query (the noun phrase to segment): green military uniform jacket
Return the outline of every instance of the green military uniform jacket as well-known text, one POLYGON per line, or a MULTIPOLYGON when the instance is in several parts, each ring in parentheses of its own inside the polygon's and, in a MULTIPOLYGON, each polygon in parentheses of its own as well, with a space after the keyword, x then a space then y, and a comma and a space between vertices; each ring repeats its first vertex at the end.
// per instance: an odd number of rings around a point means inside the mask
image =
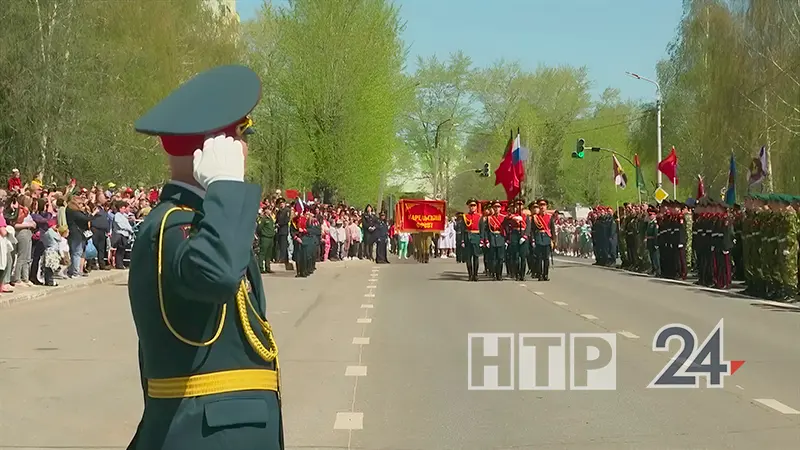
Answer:
MULTIPOLYGON (((231 181, 219 181, 210 185, 203 199, 202 193, 171 183, 163 188, 159 205, 150 213, 141 226, 132 254, 128 285, 131 308, 139 339, 140 370, 145 397, 143 418, 129 449, 151 450, 166 449, 174 450, 235 449, 245 448, 278 449, 283 448, 282 421, 279 394, 274 390, 255 389, 182 398, 160 390, 167 379, 247 369, 260 375, 275 375, 277 360, 270 330, 263 326, 266 304, 260 273, 252 251, 260 193, 259 186, 231 181), (263 349, 244 338, 249 328, 253 337, 275 353, 271 362, 263 349), (192 210, 172 210, 177 207, 188 207, 192 210), (237 296, 250 302, 237 301, 237 296)), ((275 383, 274 377, 270 383, 257 384, 262 387, 275 383)))
POLYGON ((264 240, 269 241, 273 241, 276 234, 276 230, 275 219, 270 215, 262 215, 258 217, 257 224, 257 233, 259 238, 264 242, 264 240))

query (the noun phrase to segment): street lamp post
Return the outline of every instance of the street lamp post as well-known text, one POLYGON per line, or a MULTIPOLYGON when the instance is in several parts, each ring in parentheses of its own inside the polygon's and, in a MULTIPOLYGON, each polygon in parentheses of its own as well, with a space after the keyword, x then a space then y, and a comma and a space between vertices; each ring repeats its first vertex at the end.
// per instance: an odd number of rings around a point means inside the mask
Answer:
MULTIPOLYGON (((658 82, 641 76, 635 73, 625 72, 631 77, 651 83, 656 87, 657 99, 656 97, 657 107, 657 149, 658 153, 657 158, 658 162, 662 161, 662 122, 661 118, 662 106, 662 100, 660 86, 658 82)), ((662 187, 663 175, 657 168, 657 183, 659 188, 662 187)))

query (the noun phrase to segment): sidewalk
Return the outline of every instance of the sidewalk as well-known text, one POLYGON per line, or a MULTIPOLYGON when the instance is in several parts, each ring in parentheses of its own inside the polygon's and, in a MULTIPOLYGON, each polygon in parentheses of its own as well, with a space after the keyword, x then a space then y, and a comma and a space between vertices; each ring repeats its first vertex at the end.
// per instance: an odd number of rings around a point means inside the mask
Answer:
POLYGON ((57 280, 58 286, 52 287, 40 286, 36 285, 29 287, 22 287, 18 286, 14 287, 14 292, 0 294, 0 309, 31 300, 53 295, 59 295, 79 289, 88 286, 107 282, 127 280, 128 270, 117 270, 103 271, 95 270, 90 273, 88 277, 84 277, 75 279, 63 279, 57 280))

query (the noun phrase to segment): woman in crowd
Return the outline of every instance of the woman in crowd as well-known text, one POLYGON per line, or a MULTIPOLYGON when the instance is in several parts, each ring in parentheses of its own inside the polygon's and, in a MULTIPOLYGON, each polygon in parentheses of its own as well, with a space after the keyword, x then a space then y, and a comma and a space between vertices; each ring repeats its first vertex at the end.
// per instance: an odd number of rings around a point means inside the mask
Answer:
POLYGON ((38 228, 31 215, 31 208, 33 204, 33 200, 29 195, 24 195, 19 198, 19 204, 17 220, 14 226, 17 243, 16 248, 16 262, 11 279, 11 285, 30 286, 29 276, 31 271, 32 241, 33 232, 38 228))
POLYGON ((363 240, 362 238, 363 253, 359 257, 363 256, 370 260, 374 260, 373 250, 373 246, 375 243, 375 233, 378 219, 375 216, 373 206, 369 204, 365 208, 364 212, 361 218, 362 220, 362 230, 363 240))
POLYGON ((9 237, 9 227, 13 234, 13 228, 7 226, 7 223, 5 217, 5 211, 6 203, 8 199, 0 198, 0 293, 9 293, 13 291, 4 280, 6 273, 11 271, 13 266, 9 263, 12 261, 13 242, 9 237))
POLYGON ((438 245, 441 257, 445 258, 449 258, 453 256, 453 252, 456 244, 455 234, 455 223, 454 218, 450 218, 446 221, 445 230, 440 235, 438 245))
POLYGON ((85 199, 78 195, 73 195, 67 203, 66 214, 66 221, 69 232, 69 236, 67 240, 70 250, 70 263, 67 274, 73 278, 87 275, 84 271, 85 262, 84 257, 84 253, 89 227, 90 216, 86 209, 85 199))
POLYGON ((49 193, 47 197, 37 199, 32 217, 37 226, 36 232, 33 235, 33 245, 29 278, 34 284, 42 284, 45 280, 40 275, 42 266, 42 262, 46 247, 42 240, 43 237, 51 227, 51 224, 56 218, 54 205, 55 197, 54 193, 49 193))

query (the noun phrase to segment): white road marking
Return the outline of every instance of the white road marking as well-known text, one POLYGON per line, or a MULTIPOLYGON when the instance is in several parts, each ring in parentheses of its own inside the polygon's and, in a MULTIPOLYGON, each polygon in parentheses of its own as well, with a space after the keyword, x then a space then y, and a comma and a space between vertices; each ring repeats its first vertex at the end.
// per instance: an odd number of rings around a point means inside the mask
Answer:
POLYGON ((598 317, 595 316, 590 314, 582 314, 580 315, 586 319, 591 320, 598 320, 598 317))
POLYGON ((370 338, 368 337, 354 337, 352 343, 356 345, 368 345, 370 342, 370 338))
POLYGON ((374 298, 375 296, 375 294, 373 293, 368 293, 363 295, 365 296, 363 297, 374 298))
POLYGON ((372 319, 370 318, 358 318, 357 321, 358 324, 370 324, 372 321, 372 319))
POLYGON ((568 304, 564 302, 558 301, 553 301, 554 304, 561 306, 567 306, 568 304))
POLYGON ((523 283, 522 283, 518 286, 522 287, 526 287, 527 285, 523 283))
POLYGON ((800 411, 794 409, 774 399, 754 399, 754 401, 758 402, 783 414, 792 415, 796 415, 800 414, 800 411))
POLYGON ((370 289, 374 289, 378 286, 374 285, 369 285, 367 286, 366 287, 366 288, 370 289))
POLYGON ((622 336, 631 339, 636 339, 640 338, 639 336, 633 333, 626 331, 625 332, 624 330, 617 333, 621 335, 622 336))
POLYGON ((359 412, 337 412, 333 430, 363 430, 363 413, 359 412))
POLYGON ((345 376, 366 376, 367 374, 367 366, 347 366, 345 374, 345 376))
POLYGON ((362 303, 361 308, 366 309, 370 309, 374 308, 374 305, 372 304, 363 304, 362 303))
POLYGON ((543 296, 544 294, 543 292, 535 291, 534 294, 539 296, 543 296))
POLYGON ((737 388, 741 390, 745 390, 744 389, 742 386, 738 385, 736 385, 737 388))

